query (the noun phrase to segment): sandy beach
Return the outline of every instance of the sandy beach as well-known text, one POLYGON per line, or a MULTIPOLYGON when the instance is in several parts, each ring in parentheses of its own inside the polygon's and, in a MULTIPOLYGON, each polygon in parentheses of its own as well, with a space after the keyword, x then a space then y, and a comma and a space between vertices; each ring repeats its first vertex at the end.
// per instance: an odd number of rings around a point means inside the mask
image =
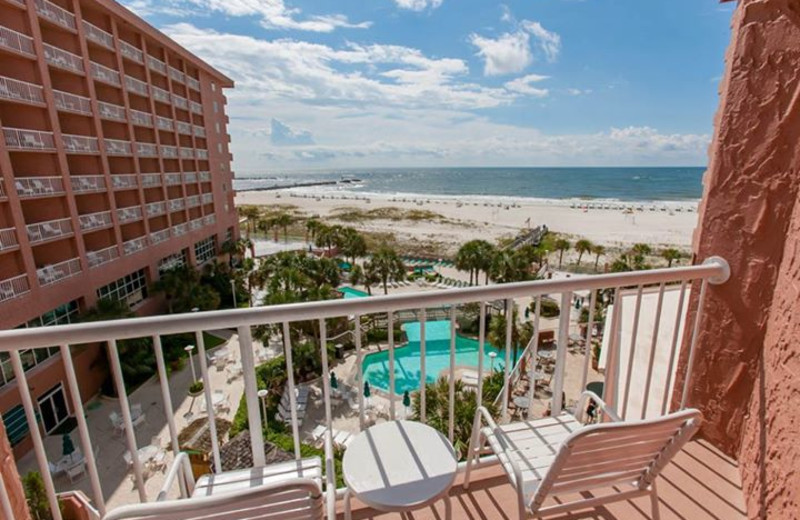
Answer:
POLYGON ((469 197, 400 197, 387 194, 345 194, 323 190, 317 190, 237 191, 236 204, 273 205, 291 205, 304 214, 327 218, 344 208, 355 208, 365 211, 389 207, 407 210, 424 210, 436 213, 443 218, 428 220, 385 220, 371 219, 349 224, 363 231, 392 233, 400 239, 416 240, 439 244, 443 250, 451 252, 464 242, 477 238, 492 240, 514 236, 522 229, 544 224, 553 231, 587 239, 612 249, 623 248, 639 242, 646 243, 655 248, 670 246, 688 250, 697 220, 696 205, 692 203, 577 203, 569 201, 552 200, 469 197))

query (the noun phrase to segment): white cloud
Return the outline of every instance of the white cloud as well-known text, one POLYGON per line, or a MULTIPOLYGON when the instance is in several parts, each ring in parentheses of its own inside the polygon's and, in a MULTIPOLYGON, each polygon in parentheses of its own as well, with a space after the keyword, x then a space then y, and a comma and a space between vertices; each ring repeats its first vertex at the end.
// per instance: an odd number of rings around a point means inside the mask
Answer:
POLYGON ((537 88, 532 86, 532 83, 537 83, 549 78, 547 76, 534 74, 531 74, 506 82, 504 86, 510 91, 534 97, 544 97, 548 95, 549 91, 548 89, 537 88))
POLYGON ((506 32, 495 38, 486 37, 474 33, 470 35, 469 40, 478 50, 477 54, 484 60, 484 74, 488 76, 519 73, 532 63, 537 56, 542 56, 547 62, 554 62, 558 57, 561 46, 561 38, 557 33, 546 30, 539 22, 526 20, 517 23, 507 6, 503 6, 502 21, 515 24, 518 28, 511 32, 506 32))
POLYGON ((591 89, 583 89, 573 88, 570 88, 566 89, 567 94, 574 96, 585 95, 590 94, 594 91, 591 89))
POLYGON ((281 146, 304 145, 308 145, 315 144, 312 135, 308 130, 298 130, 294 129, 275 118, 271 118, 271 123, 270 140, 273 145, 281 146))
POLYGON ((408 10, 417 11, 422 11, 428 8, 435 9, 441 6, 444 0, 394 0, 396 4, 399 8, 408 10))
POLYGON ((546 30, 540 23, 535 21, 523 20, 521 23, 521 27, 532 35, 536 44, 542 51, 547 61, 552 62, 556 60, 559 54, 561 47, 561 38, 557 33, 546 30))

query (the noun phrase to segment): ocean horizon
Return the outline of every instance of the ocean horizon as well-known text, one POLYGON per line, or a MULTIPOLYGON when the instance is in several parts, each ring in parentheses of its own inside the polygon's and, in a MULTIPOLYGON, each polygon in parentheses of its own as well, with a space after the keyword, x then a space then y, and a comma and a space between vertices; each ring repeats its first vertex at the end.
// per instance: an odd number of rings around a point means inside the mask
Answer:
POLYGON ((494 198, 556 200, 594 200, 632 202, 696 202, 702 197, 702 176, 706 167, 492 167, 435 168, 332 169, 328 170, 278 173, 271 172, 242 174, 234 180, 234 188, 239 191, 286 189, 302 193, 336 193, 344 195, 396 197, 433 196, 447 198, 494 198))

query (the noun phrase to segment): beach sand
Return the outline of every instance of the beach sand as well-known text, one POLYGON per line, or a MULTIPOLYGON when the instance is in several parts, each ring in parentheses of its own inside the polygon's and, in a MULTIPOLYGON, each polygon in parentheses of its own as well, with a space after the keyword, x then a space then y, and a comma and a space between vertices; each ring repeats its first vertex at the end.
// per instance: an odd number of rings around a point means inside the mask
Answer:
POLYGON ((361 230, 375 232, 389 232, 402 239, 439 243, 444 251, 451 253, 468 240, 479 238, 490 240, 514 236, 523 229, 544 224, 552 231, 589 239, 610 249, 621 249, 636 243, 646 243, 655 249, 670 246, 688 251, 697 221, 696 205, 692 203, 675 204, 668 210, 662 210, 665 204, 654 205, 645 203, 629 203, 624 205, 635 208, 632 213, 617 209, 570 207, 571 201, 520 199, 513 201, 504 198, 491 203, 485 198, 460 198, 425 196, 415 198, 373 194, 343 195, 328 191, 320 192, 282 190, 278 191, 241 191, 236 194, 236 205, 292 205, 305 214, 327 217, 338 208, 356 208, 363 210, 390 207, 411 210, 425 210, 437 213, 443 217, 440 221, 370 220, 347 224, 361 230))

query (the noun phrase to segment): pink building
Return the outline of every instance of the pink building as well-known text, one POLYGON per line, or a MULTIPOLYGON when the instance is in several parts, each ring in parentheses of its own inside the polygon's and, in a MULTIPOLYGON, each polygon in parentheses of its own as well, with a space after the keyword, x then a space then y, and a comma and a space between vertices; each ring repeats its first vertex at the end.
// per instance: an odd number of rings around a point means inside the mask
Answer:
MULTIPOLYGON (((107 0, 0 0, 0 285, 0 329, 66 323, 102 296, 125 301, 140 314, 153 311, 160 303, 148 298, 147 288, 164 268, 183 263, 198 265, 217 255, 221 243, 237 233, 223 88, 233 87, 232 81, 114 2, 107 0)), ((66 409, 62 367, 55 349, 27 353, 24 358, 46 430, 59 422, 66 409)), ((20 406, 7 353, 0 356, 0 411, 17 452, 27 449, 24 427, 16 431, 20 406)), ((83 395, 93 395, 104 376, 93 363, 101 353, 99 348, 87 348, 78 362, 83 395)))

